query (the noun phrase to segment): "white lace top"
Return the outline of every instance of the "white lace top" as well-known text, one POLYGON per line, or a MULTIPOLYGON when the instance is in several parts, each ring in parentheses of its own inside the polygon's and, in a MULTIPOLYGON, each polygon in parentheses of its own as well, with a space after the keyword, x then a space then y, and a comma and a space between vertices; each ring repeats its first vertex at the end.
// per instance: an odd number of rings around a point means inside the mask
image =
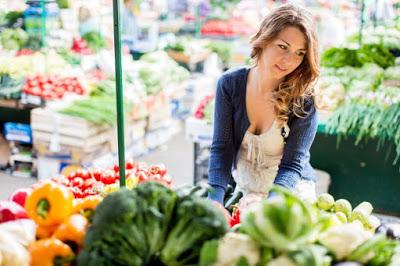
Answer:
POLYGON ((245 194, 254 193, 258 193, 262 195, 267 195, 270 187, 274 181, 278 171, 279 165, 283 155, 284 145, 284 138, 282 132, 285 132, 284 136, 287 137, 289 133, 289 128, 286 123, 283 131, 274 120, 270 129, 266 132, 260 135, 255 135, 247 130, 243 139, 241 146, 239 150, 237 167, 233 174, 234 179, 237 185, 237 188, 245 194))

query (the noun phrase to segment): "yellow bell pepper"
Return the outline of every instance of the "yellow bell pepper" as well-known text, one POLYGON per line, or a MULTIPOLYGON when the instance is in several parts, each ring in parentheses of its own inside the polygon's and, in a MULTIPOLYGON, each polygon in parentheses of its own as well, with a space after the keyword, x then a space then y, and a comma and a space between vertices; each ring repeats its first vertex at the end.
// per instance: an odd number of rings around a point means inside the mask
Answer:
POLYGON ((38 224, 43 226, 47 226, 56 225, 61 223, 72 214, 73 202, 74 197, 71 191, 70 191, 65 187, 61 185, 55 183, 51 181, 46 181, 39 185, 32 191, 31 195, 27 198, 25 206, 28 216, 38 224))
POLYGON ((91 221, 92 217, 97 206, 102 200, 103 199, 101 196, 97 195, 92 195, 94 196, 87 196, 86 198, 78 199, 74 200, 74 204, 73 213, 80 214, 84 216, 90 221, 91 221))
POLYGON ((38 239, 42 239, 51 237, 51 235, 55 232, 59 225, 55 225, 47 226, 38 225, 36 229, 36 238, 38 239))
POLYGON ((67 244, 77 253, 83 245, 83 240, 87 229, 88 221, 83 215, 77 214, 73 214, 63 223, 56 230, 53 235, 54 238, 58 239, 67 244))
POLYGON ((68 245, 57 239, 50 238, 48 239, 43 239, 35 242, 30 245, 29 250, 31 258, 30 266, 55 266, 53 265, 67 266, 71 265, 71 262, 74 261, 75 257, 74 253, 68 245))

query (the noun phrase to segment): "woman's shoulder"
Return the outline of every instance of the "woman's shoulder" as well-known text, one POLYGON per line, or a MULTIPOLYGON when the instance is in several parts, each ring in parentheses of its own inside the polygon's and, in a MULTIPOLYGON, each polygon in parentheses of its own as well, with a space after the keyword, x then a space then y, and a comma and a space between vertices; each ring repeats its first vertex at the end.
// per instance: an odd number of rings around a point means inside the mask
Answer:
POLYGON ((218 88, 222 90, 226 93, 230 95, 232 98, 241 97, 245 89, 248 71, 249 68, 246 66, 243 66, 234 68, 228 70, 222 74, 218 81, 218 88))
POLYGON ((221 75, 220 80, 226 82, 234 81, 236 82, 240 80, 245 80, 247 76, 248 68, 248 66, 242 66, 238 67, 232 68, 226 71, 221 75))

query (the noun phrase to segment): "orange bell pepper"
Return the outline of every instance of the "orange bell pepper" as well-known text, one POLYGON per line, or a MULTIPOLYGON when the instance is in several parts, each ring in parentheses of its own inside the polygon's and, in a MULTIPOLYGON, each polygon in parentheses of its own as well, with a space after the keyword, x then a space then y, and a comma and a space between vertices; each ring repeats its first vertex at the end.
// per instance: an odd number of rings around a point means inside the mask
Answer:
POLYGON ((54 232, 55 232, 59 225, 44 226, 40 225, 38 225, 36 231, 36 238, 38 239, 42 239, 51 237, 54 232))
POLYGON ((73 251, 77 253, 83 245, 83 240, 87 229, 88 221, 83 215, 77 214, 72 214, 66 221, 60 225, 54 233, 53 237, 62 241, 67 244, 71 247, 73 251))
POLYGON ((97 195, 92 195, 94 196, 87 196, 86 198, 78 199, 74 200, 74 204, 73 213, 75 213, 80 214, 84 216, 90 221, 91 221, 92 217, 97 206, 102 200, 103 199, 102 197, 97 195))
POLYGON ((28 216, 38 224, 45 226, 49 226, 59 224, 63 222, 67 218, 71 215, 73 206, 73 201, 74 197, 71 191, 70 191, 65 187, 61 185, 55 183, 51 181, 46 181, 36 187, 26 201, 25 207, 27 211, 28 216))
POLYGON ((56 265, 63 266, 70 266, 72 261, 74 261, 75 257, 74 253, 68 245, 57 239, 43 239, 35 242, 30 245, 29 250, 31 258, 30 266, 52 266, 56 265))

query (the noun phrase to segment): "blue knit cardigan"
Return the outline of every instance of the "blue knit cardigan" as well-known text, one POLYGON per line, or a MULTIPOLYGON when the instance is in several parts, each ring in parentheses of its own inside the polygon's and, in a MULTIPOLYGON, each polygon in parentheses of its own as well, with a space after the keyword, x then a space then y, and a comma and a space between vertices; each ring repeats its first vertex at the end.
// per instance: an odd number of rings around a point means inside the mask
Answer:
MULTIPOLYGON (((224 73, 218 81, 217 86, 215 103, 214 124, 214 132, 209 162, 208 177, 208 182, 212 187, 214 191, 209 194, 209 198, 222 203, 227 186, 231 178, 232 169, 236 168, 238 152, 244 136, 250 125, 246 107, 246 91, 247 79, 250 67, 241 67, 224 73)), ((313 98, 310 98, 305 101, 305 109, 307 116, 303 118, 299 118, 293 114, 289 116, 288 125, 291 131, 285 141, 284 153, 274 183, 290 189, 293 189, 301 178, 315 181, 316 178, 315 173, 309 162, 310 156, 309 151, 315 137, 318 124, 316 111, 313 98)))

